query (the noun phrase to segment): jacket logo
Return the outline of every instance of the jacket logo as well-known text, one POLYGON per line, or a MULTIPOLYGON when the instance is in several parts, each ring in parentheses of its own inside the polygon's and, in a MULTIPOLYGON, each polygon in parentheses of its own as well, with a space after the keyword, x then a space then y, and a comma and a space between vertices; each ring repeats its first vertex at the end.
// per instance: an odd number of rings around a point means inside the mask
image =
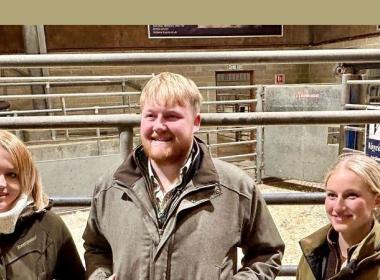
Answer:
POLYGON ((19 245, 18 245, 15 247, 19 250, 23 248, 33 242, 37 239, 36 235, 34 235, 34 236, 23 243, 19 245))

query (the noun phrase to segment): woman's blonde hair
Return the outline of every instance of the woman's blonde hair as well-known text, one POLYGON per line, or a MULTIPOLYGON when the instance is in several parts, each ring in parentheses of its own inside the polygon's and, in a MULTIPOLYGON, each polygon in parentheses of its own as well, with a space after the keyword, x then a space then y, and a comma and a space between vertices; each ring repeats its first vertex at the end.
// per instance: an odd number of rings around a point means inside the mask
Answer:
POLYGON ((325 180, 325 184, 338 168, 343 167, 353 172, 360 177, 363 182, 368 185, 371 191, 376 194, 380 194, 380 163, 373 159, 363 154, 355 153, 348 153, 340 155, 336 163, 332 167, 326 175, 325 180))
POLYGON ((140 106, 142 110, 144 106, 147 102, 148 103, 172 106, 178 104, 182 106, 187 102, 189 103, 192 108, 195 115, 199 113, 201 105, 202 100, 202 96, 197 87, 195 83, 190 79, 178 74, 168 72, 164 72, 155 76, 149 80, 143 89, 140 98, 140 106))
POLYGON ((40 210, 48 205, 48 198, 43 192, 41 181, 39 176, 38 171, 33 161, 31 154, 23 142, 18 139, 15 135, 9 132, 4 130, 0 130, 0 145, 9 153, 19 178, 21 190, 21 192, 33 198, 36 210, 40 210))

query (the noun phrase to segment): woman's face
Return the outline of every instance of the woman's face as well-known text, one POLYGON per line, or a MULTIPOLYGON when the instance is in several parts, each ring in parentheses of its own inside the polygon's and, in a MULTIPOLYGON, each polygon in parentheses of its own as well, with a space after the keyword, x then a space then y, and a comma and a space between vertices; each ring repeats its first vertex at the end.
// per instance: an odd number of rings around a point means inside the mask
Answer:
POLYGON ((369 186, 364 183, 358 175, 343 166, 337 168, 333 174, 331 175, 326 184, 326 191, 325 208, 329 219, 335 231, 345 235, 354 236, 364 236, 371 230, 373 219, 373 211, 375 206, 379 204, 379 195, 374 194, 370 189, 369 186))
POLYGON ((12 161, 10 155, 4 148, 0 146, 0 213, 7 211, 11 209, 15 201, 19 196, 21 192, 21 188, 20 184, 19 175, 16 170, 12 161))

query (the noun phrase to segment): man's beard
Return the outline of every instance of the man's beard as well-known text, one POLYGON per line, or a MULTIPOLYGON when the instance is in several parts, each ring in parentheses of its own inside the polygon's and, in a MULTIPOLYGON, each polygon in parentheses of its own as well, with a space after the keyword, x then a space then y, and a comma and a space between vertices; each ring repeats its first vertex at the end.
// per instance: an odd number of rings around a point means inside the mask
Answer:
POLYGON ((168 146, 164 147, 159 147, 152 145, 152 140, 142 139, 142 143, 144 151, 148 158, 149 158, 158 164, 164 164, 162 165, 171 164, 176 164, 174 163, 182 164, 186 161, 190 149, 192 144, 193 139, 189 139, 189 141, 180 143, 178 142, 177 137, 167 143, 168 146))

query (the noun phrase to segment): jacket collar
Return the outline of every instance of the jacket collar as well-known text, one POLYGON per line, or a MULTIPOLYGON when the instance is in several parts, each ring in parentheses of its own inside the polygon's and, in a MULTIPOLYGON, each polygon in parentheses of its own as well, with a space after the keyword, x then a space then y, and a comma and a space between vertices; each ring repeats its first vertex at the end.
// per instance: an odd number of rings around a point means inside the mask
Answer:
MULTIPOLYGON (((130 188, 134 186, 137 181, 144 175, 142 174, 147 174, 147 170, 145 170, 147 166, 146 162, 147 160, 143 152, 143 147, 140 145, 127 157, 114 174, 114 179, 121 182, 125 186, 130 188)), ((219 181, 218 175, 212 160, 211 156, 208 151, 207 147, 203 141, 196 137, 194 137, 194 142, 195 140, 200 149, 200 159, 198 162, 198 166, 195 166, 195 173, 192 179, 193 184, 197 186, 213 184, 219 181)))
MULTIPOLYGON (((312 271, 316 278, 321 274, 324 268, 323 259, 327 258, 328 250, 327 242, 326 242, 329 231, 333 229, 330 224, 325 226, 307 237, 301 240, 300 243, 301 248, 306 259, 309 264, 312 271)), ((355 271, 362 261, 368 258, 372 260, 380 260, 380 223, 374 218, 374 226, 367 236, 358 244, 349 248, 349 256, 347 268, 340 271, 347 270, 351 275, 355 271)))
POLYGON ((309 256, 311 254, 318 248, 325 244, 328 232, 329 232, 331 228, 332 228, 330 224, 325 226, 308 236, 304 238, 299 242, 302 250, 305 256, 309 256))
POLYGON ((376 254, 375 258, 379 260, 380 260, 380 226, 379 222, 375 219, 374 220, 374 225, 372 229, 366 237, 358 244, 350 248, 349 251, 350 259, 357 260, 359 261, 364 259, 372 255, 376 254))

